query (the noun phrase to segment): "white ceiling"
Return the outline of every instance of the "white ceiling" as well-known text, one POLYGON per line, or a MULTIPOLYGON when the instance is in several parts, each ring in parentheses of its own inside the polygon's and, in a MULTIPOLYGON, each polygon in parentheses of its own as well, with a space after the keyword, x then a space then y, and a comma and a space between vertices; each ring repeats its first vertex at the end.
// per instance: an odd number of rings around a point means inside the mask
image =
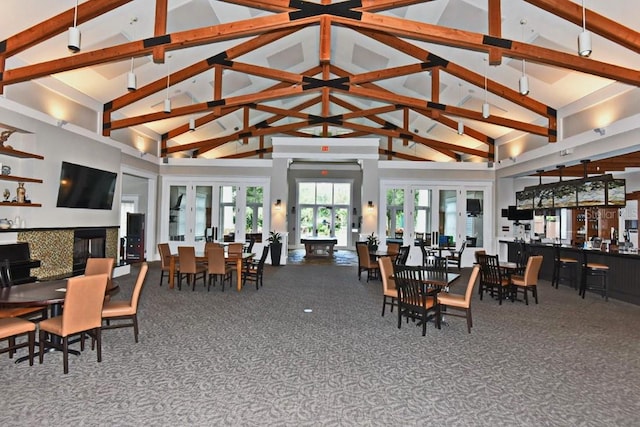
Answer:
MULTIPOLYGON (((502 1, 502 37, 573 54, 580 27, 520 0, 502 1)), ((79 26, 82 33, 82 53, 153 37, 155 0, 136 0, 79 26)), ((344 27, 333 26, 331 37, 331 64, 352 74, 417 63, 415 59, 344 27)), ((610 84, 611 80, 552 66, 527 62, 531 98, 558 110, 610 84)), ((478 33, 487 34, 487 0, 435 0, 378 13, 478 33)), ((298 73, 318 66, 319 27, 314 25, 238 58, 239 62, 298 73)), ((215 0, 168 0, 169 10, 167 29, 169 33, 266 16, 272 13, 215 0)), ((132 63, 127 60, 56 74, 54 78, 102 104, 126 94, 126 75, 132 63)), ((113 118, 138 116, 160 110, 167 92, 175 108, 213 99, 213 70, 209 71, 170 87, 117 111, 113 118)), ((2 0, 0 19, 0 41, 74 7, 76 0, 2 0)), ((500 66, 488 66, 484 53, 428 43, 412 41, 415 45, 517 91, 522 62, 505 58, 500 66)), ((169 52, 164 64, 154 63, 150 57, 135 58, 134 65, 139 88, 245 41, 238 39, 169 52)), ((446 73, 440 73, 440 102, 480 112, 485 90, 446 73)), ((66 33, 62 33, 8 59, 6 69, 68 57, 66 33)), ((466 135, 460 136, 455 130, 417 114, 411 114, 409 129, 423 137, 486 150, 486 145, 466 135)), ((587 1, 587 8, 636 31, 640 29, 638 18, 638 0, 587 1)), ((640 68, 640 55, 594 34, 592 59, 636 70, 640 68)), ((402 95, 430 100, 431 94, 431 76, 426 72, 375 82, 381 87, 402 95)), ((266 89, 278 82, 264 78, 226 70, 223 76, 223 97, 254 93, 266 89)), ((189 143, 230 133, 236 128, 242 129, 242 111, 172 139, 171 144, 189 143)), ((521 121, 542 124, 540 116, 490 92, 487 96, 494 115, 521 121)), ((466 119, 464 123, 496 140, 512 132, 509 128, 466 119)), ((160 135, 188 122, 188 116, 145 123, 148 130, 160 135)), ((422 147, 405 148, 398 139, 395 149, 436 161, 452 161, 436 151, 422 147)), ((315 93, 263 103, 285 109, 319 95, 315 93)), ((384 105, 380 101, 338 95, 359 108, 373 108, 384 105)), ((402 113, 397 112, 379 116, 396 125, 403 126, 402 113)), ((271 114, 252 111, 250 125, 269 118, 271 114)), ((225 148, 209 151, 206 156, 223 156, 225 148)), ((349 112, 333 104, 331 115, 349 112)), ((304 111, 313 114, 321 114, 320 105, 304 111)), ((362 124, 379 126, 363 119, 362 124)), ((256 140, 247 147, 255 149, 256 140)))

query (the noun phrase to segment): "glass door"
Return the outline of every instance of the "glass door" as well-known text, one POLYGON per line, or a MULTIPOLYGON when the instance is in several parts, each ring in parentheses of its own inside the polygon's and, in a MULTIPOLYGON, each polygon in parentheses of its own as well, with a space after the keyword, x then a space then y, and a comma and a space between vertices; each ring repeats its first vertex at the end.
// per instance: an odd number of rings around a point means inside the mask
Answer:
POLYGON ((168 219, 169 241, 180 242, 185 241, 187 228, 186 221, 186 201, 185 197, 187 193, 187 185, 171 185, 169 188, 169 215, 168 219))
POLYGON ((219 187, 219 211, 218 234, 218 238, 226 242, 233 242, 237 241, 236 236, 237 232, 236 227, 236 207, 237 187, 224 185, 219 187))
POLYGON ((336 237, 338 246, 347 246, 349 242, 349 225, 351 221, 350 211, 351 201, 351 184, 336 182, 298 182, 298 204, 299 208, 298 225, 299 238, 316 237, 336 237))

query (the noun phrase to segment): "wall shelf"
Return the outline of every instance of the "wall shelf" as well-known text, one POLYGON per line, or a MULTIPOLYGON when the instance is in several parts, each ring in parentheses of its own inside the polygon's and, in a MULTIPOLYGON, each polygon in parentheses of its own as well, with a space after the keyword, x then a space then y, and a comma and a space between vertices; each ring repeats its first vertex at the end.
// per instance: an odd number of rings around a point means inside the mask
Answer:
POLYGON ((0 206, 22 207, 41 207, 42 205, 38 203, 27 203, 7 202, 0 202, 0 206))
POLYGON ((9 181, 21 182, 30 183, 43 183, 43 179, 37 179, 33 178, 23 177, 12 175, 0 175, 0 180, 9 181))
POLYGON ((0 147, 0 154, 14 157, 27 159, 28 158, 43 160, 44 158, 43 156, 14 149, 5 147, 0 147))

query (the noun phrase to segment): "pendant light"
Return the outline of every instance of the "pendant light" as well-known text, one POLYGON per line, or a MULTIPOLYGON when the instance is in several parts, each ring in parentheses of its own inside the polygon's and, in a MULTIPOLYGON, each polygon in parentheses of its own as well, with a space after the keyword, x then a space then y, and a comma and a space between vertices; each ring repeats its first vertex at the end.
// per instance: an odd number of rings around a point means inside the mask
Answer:
MULTIPOLYGON (((127 74, 127 89, 130 91, 135 91, 137 88, 137 79, 136 75, 134 71, 134 57, 131 57, 130 71, 127 74)), ((130 20, 130 25, 132 25, 132 40, 136 38, 134 33, 135 28, 133 26, 136 21, 137 23, 137 18, 135 17, 130 20)))
MULTIPOLYGON (((457 124, 457 132, 460 136, 464 134, 464 122, 460 119, 457 124)), ((459 83, 459 92, 460 100, 457 107, 461 107, 462 105, 463 98, 462 97, 462 85, 463 84, 459 83)))
MULTIPOLYGON (((524 58, 522 61, 522 74, 519 80, 519 93, 525 96, 529 94, 529 84, 528 77, 526 74, 526 62, 524 58)), ((521 19, 520 23, 522 27, 522 40, 524 43, 524 25, 528 22, 524 19, 521 19)))
MULTIPOLYGON (((490 116, 490 106, 488 102, 487 80, 487 72, 488 64, 485 65, 484 82, 484 92, 485 98, 484 102, 482 106, 482 117, 486 119, 490 116)), ((486 59, 483 60, 487 61, 486 59)))
POLYGON ((74 13, 74 19, 73 26, 68 28, 68 48, 72 53, 76 53, 80 51, 81 41, 81 34, 77 24, 78 0, 76 2, 74 13))
POLYGON ((586 30, 586 14, 585 9, 584 0, 582 0, 582 31, 578 37, 578 52, 581 57, 589 57, 592 52, 591 33, 586 30))
POLYGON ((170 78, 170 74, 169 61, 170 55, 168 55, 167 60, 167 80, 166 93, 166 97, 164 101, 164 106, 163 110, 166 114, 171 112, 171 101, 169 97, 170 78))

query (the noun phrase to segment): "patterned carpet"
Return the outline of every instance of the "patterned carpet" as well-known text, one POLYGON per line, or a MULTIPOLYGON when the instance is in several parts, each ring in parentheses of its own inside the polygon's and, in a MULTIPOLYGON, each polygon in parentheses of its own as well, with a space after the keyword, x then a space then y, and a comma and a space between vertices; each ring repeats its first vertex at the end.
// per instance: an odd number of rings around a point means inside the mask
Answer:
MULTIPOLYGON (((467 335, 464 319, 450 318, 441 331, 429 326, 426 337, 410 322, 397 330, 395 312, 381 317, 381 282, 358 281, 355 267, 330 267, 319 265, 292 265, 266 268, 264 288, 220 292, 220 288, 177 291, 158 286, 159 268, 153 263, 143 291, 140 308, 140 343, 134 344, 132 329, 104 331, 103 361, 97 364, 93 350, 70 358, 70 374, 62 375, 62 354, 48 353, 42 365, 15 364, 2 354, 0 370, 4 383, 1 426, 53 425, 110 426, 384 426, 388 425, 519 426, 637 426, 640 402, 640 307, 588 294, 582 301, 574 290, 565 287, 555 290, 546 282, 540 285, 540 304, 507 303, 502 305, 488 298, 473 301, 474 329, 467 335)), ((123 290, 115 299, 128 297, 137 269, 133 268, 131 278, 116 278, 123 290)), ((463 292, 464 278, 451 291, 463 292)))

